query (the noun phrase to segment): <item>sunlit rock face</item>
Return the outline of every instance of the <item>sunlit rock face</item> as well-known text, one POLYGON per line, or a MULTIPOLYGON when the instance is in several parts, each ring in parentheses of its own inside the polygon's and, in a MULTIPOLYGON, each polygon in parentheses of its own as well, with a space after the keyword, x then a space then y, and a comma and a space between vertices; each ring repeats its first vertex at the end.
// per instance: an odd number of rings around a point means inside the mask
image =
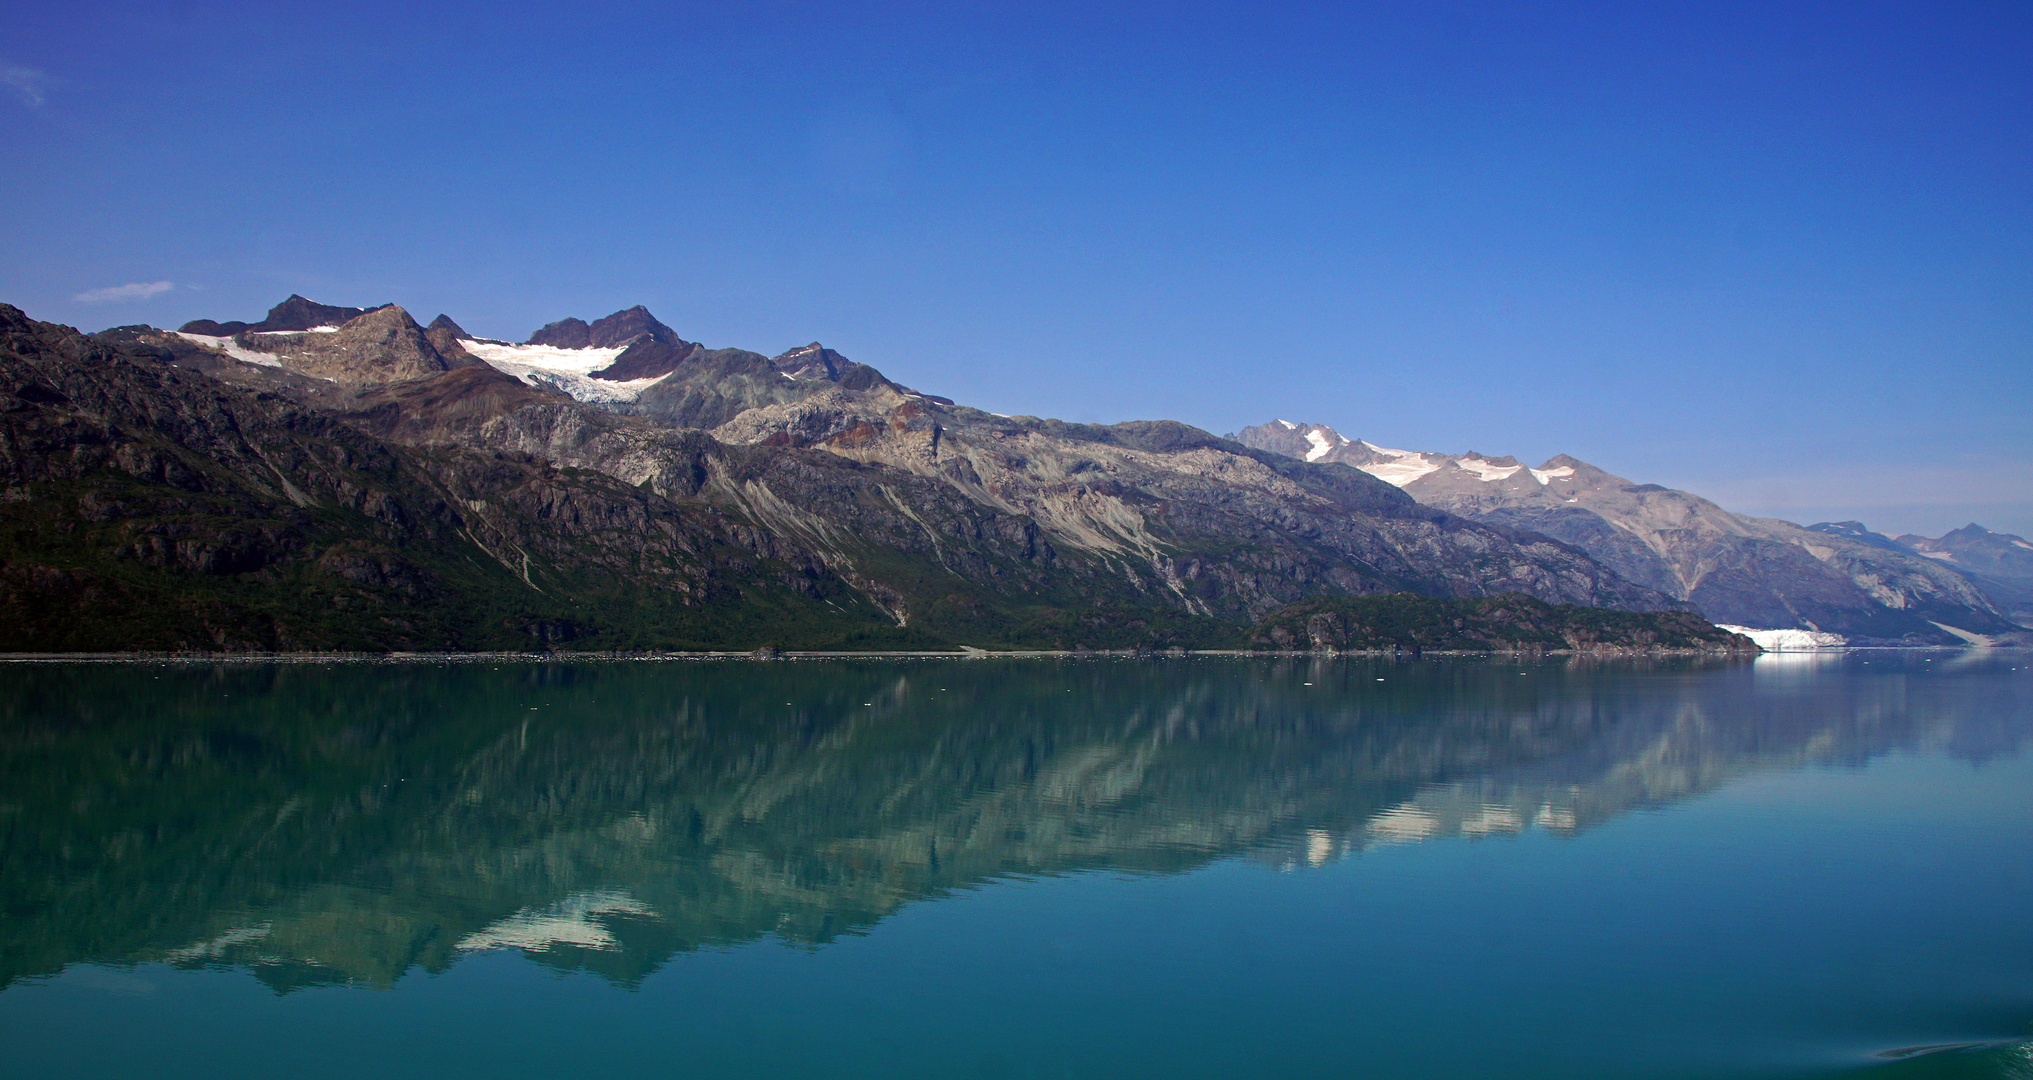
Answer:
POLYGON ((813 946, 866 929, 900 907, 1008 876, 1097 870, 1172 873, 1236 855, 1299 871, 1384 845, 1584 830, 1631 810, 1686 799, 1753 771, 1860 759, 1925 742, 1977 760, 2017 740, 1950 678, 1813 682, 1814 657, 1743 661, 1393 662, 1356 660, 1024 661, 244 666, 35 667, 18 670, 0 694, 7 829, 0 833, 0 981, 37 976, 83 960, 242 966, 278 989, 338 981, 387 984, 413 968, 438 971, 479 950, 518 949, 540 962, 632 984, 678 952, 772 936, 813 946))

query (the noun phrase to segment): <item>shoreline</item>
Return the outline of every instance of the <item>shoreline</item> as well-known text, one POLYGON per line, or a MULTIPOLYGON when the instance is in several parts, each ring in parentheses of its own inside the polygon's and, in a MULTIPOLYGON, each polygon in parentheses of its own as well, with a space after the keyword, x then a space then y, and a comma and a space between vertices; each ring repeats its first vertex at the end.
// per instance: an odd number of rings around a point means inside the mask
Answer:
POLYGON ((1382 650, 1040 650, 888 651, 866 650, 725 650, 626 652, 533 651, 529 652, 401 652, 379 653, 317 652, 160 652, 0 653, 0 663, 363 663, 512 661, 517 662, 574 662, 607 661, 659 662, 747 660, 754 661, 867 659, 882 660, 931 659, 1139 659, 1154 660, 1212 657, 1284 659, 1391 658, 1411 660, 1440 657, 1541 658, 1553 657, 1754 659, 1759 656, 1802 656, 1835 655, 1860 651, 1919 651, 1953 653, 1985 650, 1972 646, 1851 646, 1817 650, 1743 651, 1655 648, 1474 650, 1470 649, 1382 650))

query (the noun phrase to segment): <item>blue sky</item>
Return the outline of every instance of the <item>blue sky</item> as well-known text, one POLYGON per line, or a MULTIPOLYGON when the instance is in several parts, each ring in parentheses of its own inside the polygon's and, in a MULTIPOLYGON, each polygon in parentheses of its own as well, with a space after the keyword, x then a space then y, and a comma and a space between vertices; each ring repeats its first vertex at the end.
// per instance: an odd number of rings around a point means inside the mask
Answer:
POLYGON ((1739 510, 1935 534, 1968 521, 2033 534, 2033 5, 1942 3, 1206 5, 432 5, 37 4, 0 0, 0 197, 8 227, 0 300, 79 327, 255 317, 291 291, 338 304, 401 303, 421 320, 446 311, 475 333, 519 339, 543 322, 643 303, 689 339, 774 353, 816 339, 909 384, 996 411, 1095 421, 1171 417, 1221 432, 1274 417, 1320 422, 1385 446, 1545 457, 1566 451, 1633 479, 1687 487, 1739 510))

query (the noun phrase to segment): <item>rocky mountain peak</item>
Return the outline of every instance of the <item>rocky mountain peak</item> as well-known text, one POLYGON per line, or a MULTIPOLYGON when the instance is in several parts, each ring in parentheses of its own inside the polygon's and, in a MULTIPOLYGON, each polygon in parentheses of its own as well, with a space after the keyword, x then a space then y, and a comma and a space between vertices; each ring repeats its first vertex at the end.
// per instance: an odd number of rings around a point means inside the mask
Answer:
POLYGON ((574 316, 546 324, 531 334, 525 343, 564 349, 578 349, 591 347, 590 325, 574 316))
POLYGON ((637 305, 588 323, 573 316, 547 324, 532 334, 526 343, 564 349, 627 347, 641 340, 682 349, 689 346, 669 327, 659 321, 642 305, 637 305))
POLYGON ((263 320, 252 324, 240 321, 217 322, 209 319, 193 320, 182 325, 178 332, 215 336, 232 336, 243 332, 270 333, 304 331, 320 327, 337 327, 367 313, 393 306, 388 304, 365 308, 344 307, 317 303, 297 294, 291 294, 288 298, 271 308, 263 320))
POLYGON ((837 382, 853 362, 836 352, 815 341, 804 346, 787 351, 773 358, 771 362, 782 373, 800 380, 821 380, 837 382))
POLYGON ((642 305, 636 305, 609 315, 590 324, 588 334, 591 347, 606 348, 627 346, 642 339, 669 346, 687 346, 672 329, 659 321, 642 305))
POLYGON ((441 313, 430 323, 425 328, 427 332, 443 330, 448 331, 456 338, 472 338, 468 333, 447 315, 441 313))
POLYGON ((340 326, 369 313, 393 308, 392 303, 366 308, 342 307, 317 303, 294 293, 282 302, 273 307, 262 321, 248 327, 249 332, 271 332, 304 331, 315 327, 340 326))
POLYGON ((255 348, 275 354, 282 366, 299 373, 344 384, 367 384, 430 377, 469 361, 462 352, 449 360, 425 331, 399 306, 387 305, 360 313, 329 333, 247 331, 246 340, 255 348))

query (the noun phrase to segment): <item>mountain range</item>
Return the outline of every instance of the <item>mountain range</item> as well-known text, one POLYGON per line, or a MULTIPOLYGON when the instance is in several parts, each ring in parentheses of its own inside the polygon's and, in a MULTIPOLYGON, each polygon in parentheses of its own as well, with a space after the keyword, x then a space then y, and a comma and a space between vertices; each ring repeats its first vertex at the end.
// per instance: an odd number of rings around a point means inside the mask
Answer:
MULTIPOLYGON (((1248 646, 1290 605, 1345 599, 1328 639, 1371 640, 1381 622, 1359 603, 1406 592, 1441 602, 1519 593, 1556 611, 1500 604, 1477 613, 1481 641, 1741 648, 1743 640, 1683 623, 1608 623, 1563 613, 1580 607, 1674 614, 1706 599, 1632 561, 1592 554, 1555 525, 1436 506, 1363 469, 1254 446, 1167 421, 1090 425, 981 411, 903 385, 816 342, 774 355, 690 343, 638 305, 592 321, 555 319, 519 343, 472 336, 445 314, 421 326, 402 307, 336 308, 293 295, 256 323, 195 321, 174 331, 134 325, 87 335, 0 308, 0 612, 0 649, 489 649, 552 645, 577 649, 1248 646)), ((1913 557, 1932 616, 1976 634, 2011 628, 1943 559, 1913 557)), ((1888 640, 1955 640, 1909 617, 1879 627, 1888 640)))
POLYGON ((1421 503, 1478 522, 1530 530, 1578 546, 1625 578, 1682 600, 1718 624, 1763 629, 1800 629, 1840 635, 1853 643, 1940 644, 2017 637, 2033 592, 2033 544, 1972 525, 1935 541, 1911 535, 1893 540, 1853 522, 1806 525, 1733 513, 1692 493, 1627 480, 1567 455, 1555 456, 1534 469, 1511 457, 1395 450, 1347 437, 1325 425, 1274 420, 1228 436, 1243 444, 1315 463, 1341 463, 1394 485, 1421 503))

